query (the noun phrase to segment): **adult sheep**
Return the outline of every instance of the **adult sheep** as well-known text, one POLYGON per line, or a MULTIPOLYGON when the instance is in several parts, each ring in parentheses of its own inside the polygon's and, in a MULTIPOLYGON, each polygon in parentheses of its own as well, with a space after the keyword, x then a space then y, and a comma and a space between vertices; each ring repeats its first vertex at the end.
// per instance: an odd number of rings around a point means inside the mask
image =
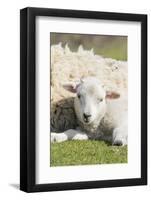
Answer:
POLYGON ((76 52, 72 52, 67 45, 64 47, 60 44, 57 45, 52 45, 51 48, 51 108, 50 113, 51 125, 50 125, 52 136, 54 132, 56 133, 60 133, 71 129, 75 130, 78 125, 78 121, 75 113, 74 106, 74 99, 77 93, 70 92, 62 87, 66 82, 70 82, 72 86, 76 83, 78 84, 79 79, 85 77, 95 77, 100 80, 103 87, 105 91, 115 91, 120 94, 120 97, 127 96, 127 62, 123 61, 118 61, 114 59, 109 58, 105 58, 101 56, 94 54, 93 50, 84 50, 82 46, 79 46, 79 48, 76 52))

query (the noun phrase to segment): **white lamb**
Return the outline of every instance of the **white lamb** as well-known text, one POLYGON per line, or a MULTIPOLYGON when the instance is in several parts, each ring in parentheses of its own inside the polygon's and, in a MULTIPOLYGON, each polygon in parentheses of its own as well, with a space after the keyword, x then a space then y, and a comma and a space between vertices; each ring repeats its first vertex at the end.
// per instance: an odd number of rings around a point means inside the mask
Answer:
POLYGON ((100 81, 94 77, 88 77, 83 79, 78 83, 73 84, 68 84, 64 85, 64 88, 69 91, 77 94, 74 100, 74 107, 77 118, 78 123, 78 127, 75 129, 70 129, 61 133, 57 133, 51 132, 51 142, 60 142, 68 140, 80 140, 95 139, 99 139, 109 141, 114 145, 127 145, 127 140, 128 128, 127 119, 128 115, 127 106, 127 97, 121 95, 115 91, 105 91, 104 87, 102 86, 100 81))

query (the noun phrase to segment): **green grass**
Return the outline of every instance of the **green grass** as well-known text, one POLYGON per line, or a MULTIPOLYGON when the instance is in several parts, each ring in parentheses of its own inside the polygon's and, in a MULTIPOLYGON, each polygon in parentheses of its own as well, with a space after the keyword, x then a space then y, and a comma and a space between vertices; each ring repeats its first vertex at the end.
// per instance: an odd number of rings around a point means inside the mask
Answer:
POLYGON ((68 141, 60 143, 57 143, 51 144, 51 156, 50 165, 53 166, 63 166, 76 165, 97 164, 121 163, 127 163, 127 146, 121 147, 116 146, 112 146, 109 144, 103 141, 87 140, 89 141, 68 141))

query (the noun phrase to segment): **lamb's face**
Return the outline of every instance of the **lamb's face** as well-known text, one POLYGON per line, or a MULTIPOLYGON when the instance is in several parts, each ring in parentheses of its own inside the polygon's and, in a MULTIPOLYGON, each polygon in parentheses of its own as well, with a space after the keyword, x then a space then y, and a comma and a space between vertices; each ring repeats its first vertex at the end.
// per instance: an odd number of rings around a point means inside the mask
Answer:
POLYGON ((86 78, 81 82, 77 88, 77 95, 75 98, 75 111, 78 118, 82 123, 88 124, 92 123, 97 120, 102 120, 100 119, 104 116, 106 109, 106 103, 105 98, 106 94, 104 90, 101 86, 101 84, 97 79, 91 78, 91 79, 86 78))
POLYGON ((75 98, 74 104, 75 110, 77 117, 82 123, 86 124, 90 124, 94 122, 98 122, 104 117, 106 110, 106 99, 112 99, 119 98, 120 95, 118 93, 114 92, 109 92, 111 91, 105 92, 105 91, 101 85, 100 81, 97 79, 93 77, 88 77, 82 80, 81 81, 81 82, 73 84, 68 84, 64 85, 64 88, 71 92, 75 93, 77 94, 75 98))

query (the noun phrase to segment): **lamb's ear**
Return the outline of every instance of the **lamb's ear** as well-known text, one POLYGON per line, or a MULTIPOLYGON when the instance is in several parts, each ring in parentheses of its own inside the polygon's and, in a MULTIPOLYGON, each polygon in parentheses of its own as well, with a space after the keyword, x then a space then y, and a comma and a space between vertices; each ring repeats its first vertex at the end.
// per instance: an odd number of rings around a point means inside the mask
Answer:
POLYGON ((106 94, 106 99, 116 99, 120 97, 120 94, 116 92, 112 91, 107 91, 106 94))
POLYGON ((67 84, 63 84, 63 88, 68 91, 74 93, 78 92, 77 91, 77 85, 73 83, 69 83, 67 84))

